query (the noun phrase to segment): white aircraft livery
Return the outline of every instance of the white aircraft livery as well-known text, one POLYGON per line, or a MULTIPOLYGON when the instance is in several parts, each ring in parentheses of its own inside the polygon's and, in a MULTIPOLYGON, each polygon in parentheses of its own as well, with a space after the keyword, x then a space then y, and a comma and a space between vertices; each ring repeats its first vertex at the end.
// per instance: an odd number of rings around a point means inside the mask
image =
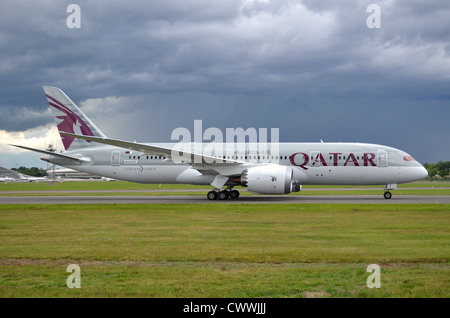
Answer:
POLYGON ((80 171, 111 178, 141 183, 210 185, 214 188, 206 194, 209 200, 238 199, 239 191, 233 188, 237 186, 244 186, 251 192, 262 194, 286 194, 300 191, 303 185, 385 185, 384 197, 389 200, 392 196, 389 190, 396 189, 398 183, 405 183, 420 180, 427 176, 427 170, 411 156, 403 151, 390 147, 375 144, 361 143, 267 143, 262 146, 249 143, 155 143, 151 144, 125 141, 106 137, 60 88, 44 86, 44 90, 57 124, 65 151, 59 153, 17 145, 13 146, 45 154, 42 160, 62 166, 80 171))

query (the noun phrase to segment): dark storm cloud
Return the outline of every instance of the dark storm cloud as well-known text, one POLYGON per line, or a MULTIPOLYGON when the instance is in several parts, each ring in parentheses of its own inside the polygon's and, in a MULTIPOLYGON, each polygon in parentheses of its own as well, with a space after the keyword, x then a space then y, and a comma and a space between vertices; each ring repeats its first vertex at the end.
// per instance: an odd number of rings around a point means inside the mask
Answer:
POLYGON ((171 130, 180 126, 191 128, 194 119, 203 119, 204 125, 224 129, 228 127, 279 127, 282 141, 315 141, 320 138, 331 141, 363 141, 387 144, 411 151, 424 161, 445 160, 450 156, 450 151, 440 145, 450 142, 450 132, 444 118, 449 118, 450 82, 450 3, 443 1, 345 1, 246 1, 242 0, 162 1, 5 1, 0 12, 0 125, 3 130, 16 131, 48 124, 51 120, 41 85, 59 86, 91 116, 109 136, 153 141, 169 139, 171 130), (68 29, 66 25, 66 6, 75 2, 81 7, 81 29, 68 29), (381 29, 369 29, 366 24, 367 6, 373 2, 381 7, 381 29))
MULTIPOLYGON (((320 7, 314 2, 219 1, 200 1, 181 7, 178 1, 150 2, 95 1, 79 3, 82 10, 82 28, 76 31, 65 27, 65 4, 60 2, 55 7, 43 4, 35 4, 26 11, 17 4, 11 15, 22 13, 25 21, 17 33, 12 33, 11 19, 5 21, 10 29, 6 60, 5 67, 13 78, 8 88, 18 87, 18 79, 28 87, 37 82, 51 81, 56 84, 67 86, 71 84, 83 88, 81 92, 106 96, 120 88, 123 93, 193 90, 236 93, 287 92, 307 93, 321 91, 326 94, 341 93, 376 93, 415 70, 421 75, 420 69, 432 56, 432 50, 443 49, 436 46, 426 47, 431 44, 426 38, 411 44, 412 39, 403 39, 412 27, 423 30, 427 20, 420 18, 418 23, 413 17, 395 16, 405 11, 411 12, 410 6, 395 6, 388 2, 383 10, 383 29, 370 31, 365 25, 366 1, 339 1, 330 7, 320 7), (401 28, 388 29, 389 24, 398 25, 404 19, 412 22, 401 28), (408 59, 399 61, 405 54, 408 59)), ((448 29, 446 21, 442 27, 433 20, 436 34, 448 29)), ((443 10, 430 10, 430 17, 443 10)))
POLYGON ((33 108, 17 107, 12 107, 4 106, 0 108, 0 129, 8 131, 22 131, 30 128, 31 127, 39 126, 54 122, 54 120, 50 110, 48 108, 42 111, 33 108))

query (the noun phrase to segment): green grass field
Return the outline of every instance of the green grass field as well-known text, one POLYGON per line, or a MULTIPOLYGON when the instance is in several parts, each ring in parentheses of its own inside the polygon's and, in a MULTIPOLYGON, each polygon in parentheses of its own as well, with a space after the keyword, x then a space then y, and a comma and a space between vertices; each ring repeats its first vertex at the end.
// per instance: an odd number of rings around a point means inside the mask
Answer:
POLYGON ((0 296, 5 297, 450 297, 450 205, 381 205, 278 204, 250 205, 228 204, 110 205, 0 205, 0 296), (65 271, 69 264, 78 264, 81 269, 81 289, 68 289, 66 280, 70 274, 65 271), (369 264, 378 264, 381 268, 381 288, 368 289, 366 282, 370 274, 365 271, 369 264))

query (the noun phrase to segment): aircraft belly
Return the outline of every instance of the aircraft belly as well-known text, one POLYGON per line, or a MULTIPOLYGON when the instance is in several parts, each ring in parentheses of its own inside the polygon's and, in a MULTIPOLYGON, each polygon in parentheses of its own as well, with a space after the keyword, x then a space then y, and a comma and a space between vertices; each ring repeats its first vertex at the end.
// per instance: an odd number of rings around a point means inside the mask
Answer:
POLYGON ((216 176, 217 175, 204 175, 197 170, 195 169, 190 168, 185 170, 179 174, 176 178, 176 182, 179 183, 191 184, 200 185, 210 185, 213 181, 216 176))
POLYGON ((321 185, 381 185, 391 183, 398 183, 402 182, 400 175, 400 167, 318 167, 309 169, 306 173, 308 177, 308 181, 304 184, 321 185))

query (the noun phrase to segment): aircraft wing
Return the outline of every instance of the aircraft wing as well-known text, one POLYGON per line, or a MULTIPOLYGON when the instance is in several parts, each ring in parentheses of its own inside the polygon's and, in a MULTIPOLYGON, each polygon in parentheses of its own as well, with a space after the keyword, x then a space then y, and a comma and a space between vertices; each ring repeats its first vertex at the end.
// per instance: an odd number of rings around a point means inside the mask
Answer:
POLYGON ((193 165, 223 165, 239 165, 246 163, 234 160, 227 160, 222 158, 195 153, 181 150, 150 145, 140 143, 102 137, 87 136, 74 134, 60 131, 60 133, 72 137, 86 140, 133 150, 138 151, 144 154, 163 155, 173 161, 178 160, 177 162, 187 163, 193 165), (174 158, 174 154, 179 157, 174 158))

